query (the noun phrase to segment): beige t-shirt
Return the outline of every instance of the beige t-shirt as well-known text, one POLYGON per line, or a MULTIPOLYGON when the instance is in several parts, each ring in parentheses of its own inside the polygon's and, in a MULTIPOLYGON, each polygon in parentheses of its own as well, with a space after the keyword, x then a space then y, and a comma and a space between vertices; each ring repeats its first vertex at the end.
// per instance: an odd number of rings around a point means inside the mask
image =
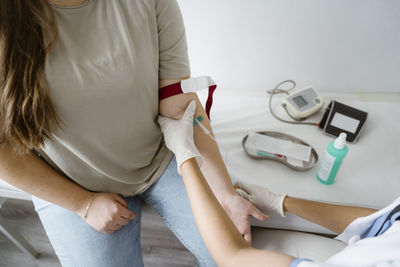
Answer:
POLYGON ((182 17, 176 0, 90 0, 84 4, 68 8, 53 6, 59 29, 59 41, 49 56, 46 68, 46 73, 50 88, 50 94, 56 110, 63 123, 63 129, 53 132, 53 140, 47 140, 44 147, 39 151, 48 162, 52 162, 68 177, 88 190, 119 193, 126 196, 137 194, 144 191, 159 178, 171 160, 172 154, 165 146, 162 133, 157 123, 158 110, 158 79, 182 78, 190 75, 185 32, 182 17))

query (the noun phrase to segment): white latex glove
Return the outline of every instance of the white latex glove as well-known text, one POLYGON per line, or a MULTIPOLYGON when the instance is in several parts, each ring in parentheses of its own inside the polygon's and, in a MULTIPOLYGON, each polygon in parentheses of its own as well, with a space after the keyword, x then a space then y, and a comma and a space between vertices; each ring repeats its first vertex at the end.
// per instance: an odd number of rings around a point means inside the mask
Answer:
POLYGON ((271 192, 266 188, 259 186, 245 183, 241 182, 237 182, 235 185, 236 191, 238 194, 252 203, 261 210, 272 210, 278 212, 281 216, 285 217, 285 213, 283 208, 283 204, 284 200, 287 195, 282 195, 271 192))
POLYGON ((179 175, 180 173, 180 165, 187 160, 191 158, 196 158, 198 164, 201 165, 201 156, 199 152, 194 143, 193 136, 193 119, 196 109, 196 101, 192 100, 187 107, 185 112, 180 120, 176 120, 160 116, 158 118, 158 122, 164 135, 166 145, 175 155, 177 162, 178 170, 179 175))

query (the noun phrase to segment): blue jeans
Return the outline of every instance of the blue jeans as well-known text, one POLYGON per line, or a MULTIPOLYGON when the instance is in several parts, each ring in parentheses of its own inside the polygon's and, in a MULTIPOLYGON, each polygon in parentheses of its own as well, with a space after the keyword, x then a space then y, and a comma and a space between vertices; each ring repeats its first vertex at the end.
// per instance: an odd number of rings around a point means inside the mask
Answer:
POLYGON ((62 265, 66 267, 77 267, 81 266, 88 267, 118 267, 143 266, 140 243, 141 198, 158 212, 168 226, 187 249, 193 253, 199 266, 216 266, 205 246, 196 226, 183 182, 177 171, 176 161, 173 157, 168 167, 159 180, 143 193, 137 196, 123 198, 127 201, 129 209, 136 213, 137 217, 124 227, 112 234, 104 234, 94 229, 73 212, 37 198, 33 198, 34 205, 54 249, 62 265))

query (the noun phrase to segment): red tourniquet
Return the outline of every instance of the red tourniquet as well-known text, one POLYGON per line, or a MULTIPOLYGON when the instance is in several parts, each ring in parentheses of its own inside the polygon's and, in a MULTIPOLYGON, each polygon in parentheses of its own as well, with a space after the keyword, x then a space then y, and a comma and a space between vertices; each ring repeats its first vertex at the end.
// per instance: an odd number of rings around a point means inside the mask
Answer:
MULTIPOLYGON (((176 95, 185 93, 182 90, 180 81, 179 83, 172 84, 159 89, 159 100, 160 100, 176 95)), ((209 119, 210 117, 210 112, 213 100, 213 94, 217 86, 213 85, 209 87, 208 97, 206 103, 206 113, 208 117, 209 119)))

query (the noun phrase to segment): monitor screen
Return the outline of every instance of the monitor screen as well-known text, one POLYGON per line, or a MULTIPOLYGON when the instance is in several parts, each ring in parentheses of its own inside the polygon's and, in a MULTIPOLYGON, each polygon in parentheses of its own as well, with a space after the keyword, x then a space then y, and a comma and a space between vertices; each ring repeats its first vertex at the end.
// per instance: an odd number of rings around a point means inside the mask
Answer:
POLYGON ((295 97, 294 96, 293 100, 297 106, 301 108, 302 107, 308 104, 304 98, 300 95, 295 97))
POLYGON ((360 121, 356 119, 349 117, 338 112, 336 112, 330 124, 335 127, 352 133, 355 134, 360 123, 360 121))

